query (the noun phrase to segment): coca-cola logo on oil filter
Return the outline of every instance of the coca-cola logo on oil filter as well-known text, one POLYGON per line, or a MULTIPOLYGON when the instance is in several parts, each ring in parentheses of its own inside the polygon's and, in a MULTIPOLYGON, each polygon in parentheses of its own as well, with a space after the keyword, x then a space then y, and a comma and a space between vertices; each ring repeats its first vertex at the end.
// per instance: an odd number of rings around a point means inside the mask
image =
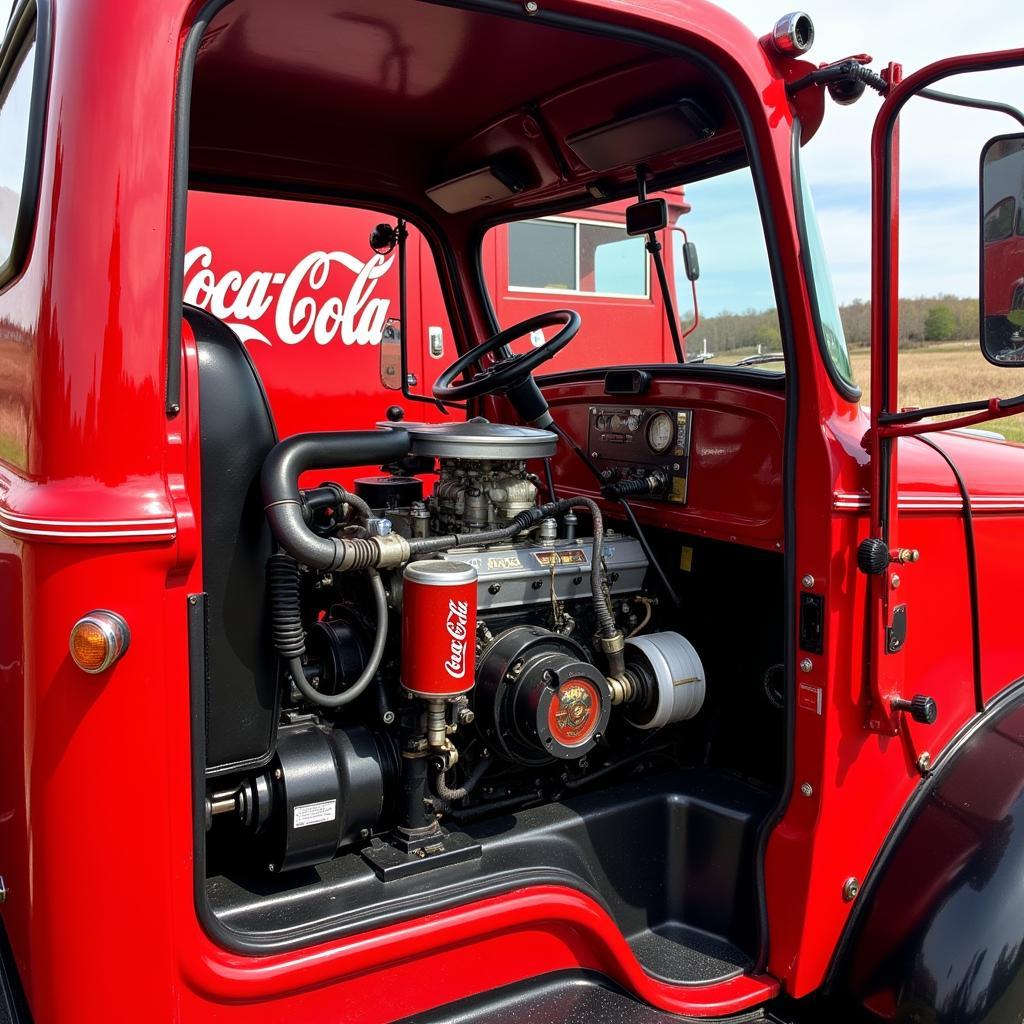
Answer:
POLYGON ((272 313, 274 334, 287 346, 310 340, 321 346, 337 341, 345 345, 379 345, 391 300, 374 295, 375 288, 394 263, 395 256, 372 255, 366 262, 345 251, 312 251, 287 270, 257 270, 245 275, 237 269, 215 268, 213 250, 206 246, 197 246, 186 252, 184 301, 206 309, 233 329, 243 342, 257 341, 270 346, 272 341, 258 323, 272 313))
POLYGON ((464 677, 466 669, 466 657, 468 624, 468 602, 450 600, 446 622, 446 630, 450 640, 450 656, 444 665, 448 675, 454 679, 460 679, 464 677))

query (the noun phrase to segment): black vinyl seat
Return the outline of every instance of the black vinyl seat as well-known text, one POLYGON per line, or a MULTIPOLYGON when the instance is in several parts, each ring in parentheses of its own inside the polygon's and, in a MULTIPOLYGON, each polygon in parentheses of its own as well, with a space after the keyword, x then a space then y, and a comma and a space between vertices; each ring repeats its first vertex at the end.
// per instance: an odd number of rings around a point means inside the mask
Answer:
POLYGON ((265 565, 272 551, 272 539, 262 505, 259 482, 263 462, 278 438, 270 403, 255 366, 238 337, 215 316, 195 306, 184 305, 184 317, 195 335, 198 355, 199 415, 201 442, 201 526, 204 590, 206 594, 206 762, 208 774, 263 765, 272 757, 277 721, 277 659, 270 637, 265 565))

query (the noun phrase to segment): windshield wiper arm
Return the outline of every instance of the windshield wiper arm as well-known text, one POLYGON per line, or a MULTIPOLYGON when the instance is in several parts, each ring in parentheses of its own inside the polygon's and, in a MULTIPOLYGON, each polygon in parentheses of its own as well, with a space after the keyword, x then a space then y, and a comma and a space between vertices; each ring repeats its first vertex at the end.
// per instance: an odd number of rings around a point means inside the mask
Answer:
POLYGON ((742 366, 755 365, 764 363, 781 362, 785 362, 785 357, 784 353, 779 352, 777 353, 768 353, 753 355, 744 358, 731 365, 738 366, 742 366))

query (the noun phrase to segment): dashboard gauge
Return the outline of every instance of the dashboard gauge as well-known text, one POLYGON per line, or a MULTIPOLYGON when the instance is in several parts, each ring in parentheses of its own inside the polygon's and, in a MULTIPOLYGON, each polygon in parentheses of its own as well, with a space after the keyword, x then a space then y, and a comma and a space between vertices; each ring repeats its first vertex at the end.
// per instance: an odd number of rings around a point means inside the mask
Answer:
POLYGON ((663 454, 669 449, 673 442, 675 433, 675 424, 673 419, 668 413, 658 412, 649 420, 646 431, 646 438, 651 450, 657 454, 663 454))

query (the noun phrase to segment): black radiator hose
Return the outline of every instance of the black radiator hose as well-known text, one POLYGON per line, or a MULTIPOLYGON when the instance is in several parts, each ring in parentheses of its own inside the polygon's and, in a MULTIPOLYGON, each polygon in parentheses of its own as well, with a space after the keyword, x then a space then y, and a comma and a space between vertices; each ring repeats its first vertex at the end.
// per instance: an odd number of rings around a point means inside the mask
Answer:
POLYGON ((286 662, 301 658, 305 653, 305 633, 302 622, 300 580, 298 565, 290 555, 279 551, 269 557, 266 568, 272 639, 275 648, 286 662))
POLYGON ((270 526, 280 546, 299 562, 314 568, 344 570, 375 567, 381 560, 381 547, 368 540, 318 536, 304 520, 298 482, 300 474, 307 470, 381 465, 399 460, 409 454, 410 442, 407 431, 395 428, 386 430, 311 433, 295 435, 282 441, 273 448, 265 460, 261 476, 262 498, 270 526))

